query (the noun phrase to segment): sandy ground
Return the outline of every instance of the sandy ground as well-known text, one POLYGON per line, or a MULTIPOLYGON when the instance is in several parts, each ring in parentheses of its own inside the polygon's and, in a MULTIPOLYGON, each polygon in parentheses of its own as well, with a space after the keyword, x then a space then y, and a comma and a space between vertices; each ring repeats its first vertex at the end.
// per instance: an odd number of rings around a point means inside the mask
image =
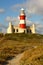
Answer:
POLYGON ((16 57, 11 60, 9 60, 7 65, 20 65, 20 59, 23 57, 23 53, 16 56, 16 57))

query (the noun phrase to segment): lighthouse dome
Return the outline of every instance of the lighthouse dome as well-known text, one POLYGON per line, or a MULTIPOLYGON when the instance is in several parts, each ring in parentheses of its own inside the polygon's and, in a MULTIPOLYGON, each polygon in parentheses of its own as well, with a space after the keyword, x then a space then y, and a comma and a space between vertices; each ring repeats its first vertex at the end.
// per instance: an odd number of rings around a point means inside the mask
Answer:
POLYGON ((24 8, 21 8, 21 10, 24 10, 24 8))

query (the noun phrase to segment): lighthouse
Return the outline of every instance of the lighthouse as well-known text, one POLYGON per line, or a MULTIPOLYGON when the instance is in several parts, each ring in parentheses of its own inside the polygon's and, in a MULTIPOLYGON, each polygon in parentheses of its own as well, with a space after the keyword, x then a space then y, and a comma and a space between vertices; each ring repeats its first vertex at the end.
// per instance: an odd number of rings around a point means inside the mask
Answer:
POLYGON ((34 24, 31 26, 26 26, 26 17, 25 10, 22 8, 21 7, 19 18, 19 22, 18 26, 15 26, 11 24, 13 23, 9 22, 9 25, 7 29, 7 32, 8 34, 11 33, 9 34, 14 33, 31 33, 35 34, 36 33, 35 29, 35 25, 34 24))
POLYGON ((26 18, 25 11, 22 7, 20 14, 19 18, 20 16, 20 21, 19 26, 20 28, 25 29, 26 27, 26 18))

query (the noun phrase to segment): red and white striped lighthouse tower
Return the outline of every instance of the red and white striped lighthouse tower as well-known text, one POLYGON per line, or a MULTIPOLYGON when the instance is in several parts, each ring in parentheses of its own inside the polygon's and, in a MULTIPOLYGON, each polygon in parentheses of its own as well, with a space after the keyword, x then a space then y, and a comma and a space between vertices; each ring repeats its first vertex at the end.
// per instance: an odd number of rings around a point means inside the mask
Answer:
POLYGON ((26 19, 25 11, 22 7, 20 14, 20 20, 19 27, 23 29, 26 28, 26 22, 25 17, 26 19))

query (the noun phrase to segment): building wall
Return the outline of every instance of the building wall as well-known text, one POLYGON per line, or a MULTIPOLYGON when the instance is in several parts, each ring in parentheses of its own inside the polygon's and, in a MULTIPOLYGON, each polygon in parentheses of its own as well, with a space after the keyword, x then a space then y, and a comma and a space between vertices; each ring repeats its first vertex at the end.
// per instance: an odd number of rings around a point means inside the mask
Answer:
POLYGON ((13 33, 13 26, 11 22, 9 22, 9 25, 7 29, 7 33, 13 33))
POLYGON ((24 33, 25 32, 26 34, 26 28, 24 29, 17 27, 14 26, 14 33, 24 33))
POLYGON ((31 27, 30 25, 30 28, 33 34, 37 33, 36 32, 34 23, 31 27))
POLYGON ((35 30, 35 26, 34 25, 30 26, 27 26, 27 27, 23 29, 18 26, 13 26, 10 22, 8 29, 7 28, 7 33, 30 33, 35 34, 36 33, 35 30))

